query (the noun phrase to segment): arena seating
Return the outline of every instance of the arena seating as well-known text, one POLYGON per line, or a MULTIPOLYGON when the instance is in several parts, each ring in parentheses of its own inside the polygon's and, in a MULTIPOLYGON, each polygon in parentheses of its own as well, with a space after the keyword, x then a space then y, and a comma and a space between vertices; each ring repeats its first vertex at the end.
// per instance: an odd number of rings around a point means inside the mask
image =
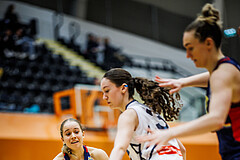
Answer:
POLYGON ((53 103, 52 96, 54 92, 74 87, 74 85, 78 83, 89 84, 94 84, 94 78, 88 77, 85 72, 76 66, 72 66, 60 55, 52 54, 52 51, 46 47, 43 43, 39 48, 37 58, 33 60, 28 59, 28 57, 23 59, 15 56, 9 57, 3 53, 0 64, 3 69, 3 74, 0 80, 1 87, 0 104, 1 102, 0 109, 2 111, 21 112, 35 104, 41 108, 38 112, 45 113, 53 113, 53 103))

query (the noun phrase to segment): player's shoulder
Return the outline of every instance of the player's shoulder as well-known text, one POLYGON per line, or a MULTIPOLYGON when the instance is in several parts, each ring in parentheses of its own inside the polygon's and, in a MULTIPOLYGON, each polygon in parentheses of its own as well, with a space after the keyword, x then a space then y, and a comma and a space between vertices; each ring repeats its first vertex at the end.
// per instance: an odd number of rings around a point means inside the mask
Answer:
POLYGON ((135 100, 136 101, 134 101, 129 104, 128 103, 127 109, 131 109, 140 110, 145 110, 143 109, 147 108, 147 106, 135 100))
POLYGON ((91 157, 95 159, 108 159, 108 155, 106 153, 103 149, 96 148, 87 146, 87 148, 91 157))
POLYGON ((64 156, 62 152, 58 154, 53 160, 64 160, 64 156))
POLYGON ((229 63, 225 63, 223 64, 222 64, 214 71, 213 72, 211 75, 210 80, 217 80, 215 79, 229 81, 234 79, 236 75, 240 74, 239 73, 239 70, 233 65, 229 63))
POLYGON ((220 65, 219 66, 214 72, 221 72, 227 74, 227 73, 232 74, 234 74, 239 73, 240 69, 239 71, 239 67, 231 63, 223 63, 220 65))

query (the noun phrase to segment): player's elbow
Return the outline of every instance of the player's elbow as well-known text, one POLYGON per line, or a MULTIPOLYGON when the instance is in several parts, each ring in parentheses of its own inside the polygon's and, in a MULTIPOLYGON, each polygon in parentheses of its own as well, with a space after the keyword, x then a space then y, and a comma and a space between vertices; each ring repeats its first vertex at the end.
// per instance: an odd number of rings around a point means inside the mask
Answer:
POLYGON ((127 148, 122 146, 120 147, 119 148, 120 151, 125 153, 127 149, 125 149, 127 148))
POLYGON ((122 159, 122 158, 124 155, 126 151, 127 150, 123 147, 118 146, 114 146, 114 147, 110 155, 110 159, 109 157, 110 160, 122 159))
POLYGON ((223 128, 225 123, 225 119, 224 119, 220 117, 216 117, 214 118, 215 126, 217 130, 223 128))
POLYGON ((222 122, 221 120, 218 124, 218 128, 220 129, 224 127, 225 123, 226 122, 222 120, 222 122))
POLYGON ((114 149, 113 150, 117 151, 119 153, 125 153, 127 149, 127 147, 121 146, 114 146, 114 149))

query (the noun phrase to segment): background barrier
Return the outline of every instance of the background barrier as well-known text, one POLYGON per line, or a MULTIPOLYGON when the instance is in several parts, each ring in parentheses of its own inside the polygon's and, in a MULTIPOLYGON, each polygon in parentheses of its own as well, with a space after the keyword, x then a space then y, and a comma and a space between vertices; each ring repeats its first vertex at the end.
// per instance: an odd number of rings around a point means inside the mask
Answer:
MULTIPOLYGON (((0 113, 0 125, 1 129, 0 136, 0 160, 32 160, 53 159, 61 150, 62 144, 59 131, 60 125, 65 118, 72 117, 77 117, 86 128, 84 142, 83 144, 104 149, 109 156, 114 144, 114 138, 116 134, 116 127, 117 119, 120 113, 116 110, 109 110, 104 101, 102 101, 102 94, 97 86, 78 85, 73 89, 58 92, 54 94, 55 114, 33 114, 11 113, 0 113), (61 98, 69 95, 69 108, 63 109, 61 105, 61 98)), ((186 148, 187 152, 187 160, 220 160, 220 157, 218 153, 218 141, 215 133, 208 133, 200 135, 187 137, 180 139, 186 148)), ((177 122, 172 122, 168 125, 173 126, 181 124, 177 122)), ((123 160, 129 159, 126 153, 123 160)))

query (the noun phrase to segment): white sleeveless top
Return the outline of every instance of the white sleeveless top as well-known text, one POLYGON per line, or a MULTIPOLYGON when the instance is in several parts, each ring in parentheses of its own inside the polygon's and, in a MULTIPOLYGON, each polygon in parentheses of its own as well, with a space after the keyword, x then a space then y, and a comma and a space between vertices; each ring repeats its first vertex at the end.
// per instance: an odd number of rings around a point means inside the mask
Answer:
POLYGON ((137 136, 144 135, 148 134, 147 133, 146 129, 149 128, 152 130, 161 129, 165 129, 169 128, 169 127, 162 117, 158 114, 156 114, 150 110, 147 106, 142 104, 135 100, 131 101, 126 107, 128 109, 134 109, 136 112, 138 117, 139 123, 137 128, 133 135, 127 150, 128 154, 131 159, 132 160, 183 160, 182 154, 181 153, 180 148, 176 139, 173 139, 169 141, 167 146, 164 146, 162 150, 159 152, 156 151, 154 146, 150 146, 149 148, 146 148, 148 142, 140 143, 134 139, 137 136))

